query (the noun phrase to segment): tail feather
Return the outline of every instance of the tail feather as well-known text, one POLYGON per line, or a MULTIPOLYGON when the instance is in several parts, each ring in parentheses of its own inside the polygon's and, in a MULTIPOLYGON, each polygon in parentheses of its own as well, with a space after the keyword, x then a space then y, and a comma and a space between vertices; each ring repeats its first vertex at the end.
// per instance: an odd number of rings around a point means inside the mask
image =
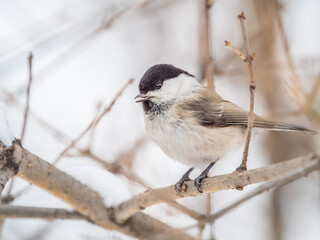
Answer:
POLYGON ((260 122, 261 121, 254 122, 254 127, 259 128, 267 129, 275 131, 284 131, 301 132, 306 134, 310 134, 314 135, 318 134, 318 132, 313 130, 307 129, 307 128, 292 124, 283 123, 279 123, 266 121, 260 122))

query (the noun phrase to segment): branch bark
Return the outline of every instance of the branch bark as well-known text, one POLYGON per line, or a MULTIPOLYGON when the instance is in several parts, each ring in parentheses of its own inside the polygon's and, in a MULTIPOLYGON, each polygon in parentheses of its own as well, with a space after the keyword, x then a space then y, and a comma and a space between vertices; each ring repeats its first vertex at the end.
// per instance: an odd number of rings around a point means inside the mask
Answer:
POLYGON ((142 213, 136 214, 123 225, 120 225, 115 222, 113 216, 113 209, 106 207, 100 195, 70 176, 26 150, 21 146, 19 141, 17 141, 7 149, 0 144, 0 154, 5 153, 5 156, 8 161, 10 168, 16 169, 16 175, 45 190, 64 201, 74 208, 79 213, 87 217, 94 223, 108 230, 114 230, 142 239, 149 239, 152 232, 152 239, 193 239, 179 230, 174 229, 167 225, 157 220, 142 213))
POLYGON ((117 222, 121 223, 124 222, 133 215, 141 210, 153 205, 174 200, 184 197, 196 196, 212 192, 217 192, 217 191, 240 188, 252 184, 267 181, 280 177, 287 174, 296 169, 304 166, 310 162, 317 162, 316 166, 314 170, 320 169, 320 152, 312 154, 299 158, 276 164, 261 168, 240 172, 235 172, 228 174, 207 178, 202 181, 202 185, 203 193, 199 193, 195 187, 192 181, 186 182, 187 188, 186 192, 181 192, 182 196, 178 195, 174 188, 174 185, 149 191, 139 194, 132 198, 124 202, 114 209, 115 218, 117 222))
POLYGON ((61 219, 87 220, 89 220, 89 219, 75 211, 68 211, 64 209, 47 208, 33 207, 20 206, 4 205, 0 205, 0 215, 1 217, 10 218, 40 218, 48 220, 61 219))
POLYGON ((246 134, 246 138, 243 155, 242 161, 241 165, 236 169, 242 171, 247 169, 247 161, 249 149, 250 142, 251 138, 251 134, 253 126, 254 118, 254 105, 255 85, 255 81, 254 79, 252 63, 253 59, 253 55, 251 55, 249 47, 249 42, 248 37, 245 20, 245 16, 243 12, 238 16, 240 22, 242 33, 246 59, 245 60, 246 63, 249 76, 250 86, 249 88, 250 92, 250 110, 248 114, 248 122, 246 134))
POLYGON ((208 0, 200 0, 200 25, 199 48, 200 58, 202 70, 204 72, 204 76, 207 81, 207 85, 209 89, 215 90, 214 79, 214 66, 212 56, 211 37, 210 20, 209 11, 214 2, 214 1, 209 2, 208 0))

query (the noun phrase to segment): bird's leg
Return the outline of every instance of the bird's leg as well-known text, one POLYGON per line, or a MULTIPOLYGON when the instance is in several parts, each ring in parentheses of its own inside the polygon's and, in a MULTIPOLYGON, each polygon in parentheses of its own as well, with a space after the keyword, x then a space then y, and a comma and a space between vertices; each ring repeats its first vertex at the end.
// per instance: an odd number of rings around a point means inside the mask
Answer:
POLYGON ((178 194, 180 195, 181 190, 182 192, 182 187, 185 181, 189 181, 191 180, 189 176, 190 174, 194 169, 193 167, 191 168, 184 174, 183 175, 180 179, 175 185, 175 189, 178 194))
POLYGON ((194 184, 198 191, 198 192, 202 193, 202 191, 200 190, 201 184, 201 182, 205 177, 206 179, 210 170, 213 166, 215 163, 216 162, 212 162, 198 177, 194 179, 194 184))

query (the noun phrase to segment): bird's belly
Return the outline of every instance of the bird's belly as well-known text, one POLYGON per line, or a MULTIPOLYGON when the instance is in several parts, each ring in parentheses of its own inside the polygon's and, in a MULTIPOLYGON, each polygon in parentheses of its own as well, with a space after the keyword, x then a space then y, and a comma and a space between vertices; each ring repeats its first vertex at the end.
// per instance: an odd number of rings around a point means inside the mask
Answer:
POLYGON ((209 128, 197 125, 196 123, 189 123, 186 121, 174 121, 167 117, 159 117, 153 120, 145 119, 146 129, 147 133, 152 139, 164 152, 168 156, 173 159, 181 162, 187 165, 202 168, 206 167, 210 163, 218 160, 226 154, 239 148, 243 143, 244 139, 244 135, 240 128, 235 127, 215 128, 209 128))

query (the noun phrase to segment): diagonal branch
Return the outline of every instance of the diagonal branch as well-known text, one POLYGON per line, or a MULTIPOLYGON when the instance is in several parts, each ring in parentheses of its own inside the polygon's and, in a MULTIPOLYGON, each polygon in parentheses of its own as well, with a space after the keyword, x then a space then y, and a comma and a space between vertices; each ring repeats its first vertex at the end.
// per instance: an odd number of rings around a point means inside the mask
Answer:
POLYGON ((38 186, 64 201, 74 208, 76 211, 85 216, 94 223, 106 229, 118 231, 141 239, 149 239, 152 232, 152 239, 193 239, 179 230, 174 229, 167 225, 157 220, 142 213, 136 214, 123 225, 117 224, 114 220, 113 213, 113 209, 105 207, 103 200, 99 194, 72 177, 66 174, 49 163, 44 161, 28 151, 21 146, 19 141, 17 141, 7 149, 0 142, 0 153, 9 162, 5 165, 9 168, 13 169, 16 174, 30 183, 38 186))
POLYGON ((267 181, 280 177, 289 173, 298 168, 300 168, 311 162, 317 163, 313 170, 318 170, 320 167, 320 152, 314 154, 310 154, 304 157, 287 161, 261 168, 240 172, 234 172, 230 174, 227 174, 204 179, 202 183, 203 193, 199 193, 195 187, 192 181, 186 182, 187 186, 187 192, 182 192, 183 196, 178 195, 173 186, 156 189, 139 194, 132 198, 124 202, 114 209, 116 221, 120 223, 125 221, 133 215, 141 210, 156 204, 170 201, 184 197, 198 196, 206 193, 210 193, 230 189, 234 189, 251 184, 267 181))
POLYGON ((241 198, 233 203, 224 208, 209 216, 205 218, 200 220, 200 222, 209 223, 209 222, 213 222, 217 219, 223 216, 231 210, 243 203, 260 194, 270 190, 271 189, 275 189, 281 187, 307 175, 318 167, 319 169, 319 161, 311 161, 304 166, 300 168, 294 170, 289 174, 283 177, 273 180, 262 185, 257 188, 241 198))
POLYGON ((108 107, 106 107, 100 115, 96 116, 86 128, 86 129, 79 134, 78 137, 73 140, 59 155, 56 159, 55 158, 54 164, 58 162, 64 154, 66 154, 71 148, 75 146, 75 144, 87 134, 92 127, 98 124, 105 114, 107 114, 112 108, 118 99, 129 85, 133 83, 134 79, 129 79, 129 80, 119 91, 116 95, 111 102, 108 107))
POLYGON ((50 208, 31 207, 21 206, 4 205, 0 205, 0 215, 1 217, 10 218, 40 218, 48 220, 61 219, 87 220, 89 220, 89 219, 75 211, 68 211, 64 209, 50 208))

